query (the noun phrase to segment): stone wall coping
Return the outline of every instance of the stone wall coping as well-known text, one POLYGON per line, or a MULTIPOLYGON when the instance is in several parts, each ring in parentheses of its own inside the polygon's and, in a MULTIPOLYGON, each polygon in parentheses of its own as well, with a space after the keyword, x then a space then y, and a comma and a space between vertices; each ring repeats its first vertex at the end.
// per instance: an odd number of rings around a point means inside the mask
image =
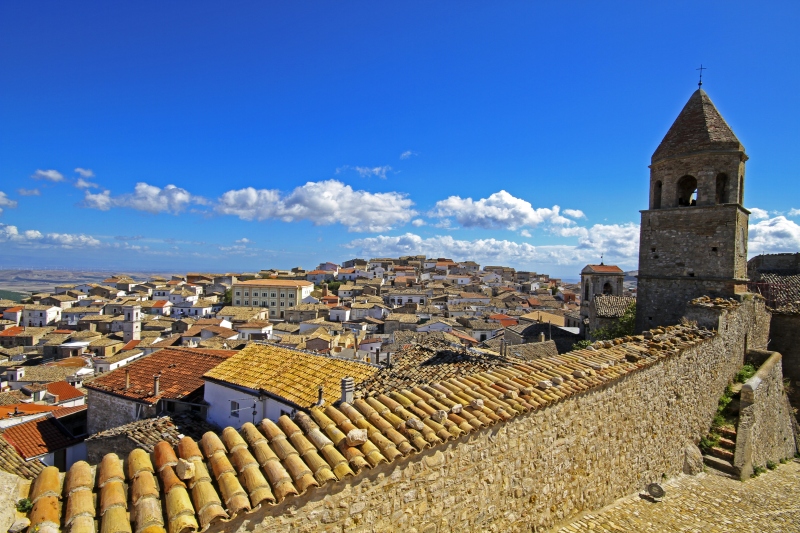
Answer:
POLYGON ((767 350, 749 350, 756 355, 769 355, 762 365, 760 366, 755 375, 746 381, 741 390, 741 400, 744 402, 753 403, 755 391, 766 378, 776 365, 780 363, 782 359, 781 353, 767 350))

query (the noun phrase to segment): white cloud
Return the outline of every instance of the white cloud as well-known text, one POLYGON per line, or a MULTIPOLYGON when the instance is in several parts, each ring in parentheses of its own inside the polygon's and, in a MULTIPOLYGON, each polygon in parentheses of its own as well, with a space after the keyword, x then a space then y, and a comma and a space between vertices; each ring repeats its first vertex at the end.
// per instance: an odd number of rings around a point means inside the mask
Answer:
POLYGON ((362 177, 371 177, 375 176, 381 179, 386 179, 388 172, 392 170, 392 166, 386 165, 385 166, 373 167, 365 167, 357 166, 353 169, 362 177))
POLYGON ((457 260, 473 259, 479 262, 487 262, 515 265, 521 267, 533 267, 537 264, 546 263, 564 265, 574 265, 576 272, 588 262, 596 262, 604 252, 606 259, 614 262, 625 268, 635 268, 638 257, 638 225, 629 223, 621 225, 596 225, 590 228, 581 228, 585 231, 579 236, 578 245, 570 244, 538 246, 506 240, 491 239, 459 240, 447 235, 440 235, 427 238, 411 233, 398 236, 379 236, 353 240, 345 246, 352 249, 357 249, 359 254, 374 256, 390 256, 425 254, 430 257, 451 257, 457 260))
POLYGON ((59 182, 64 180, 64 176, 59 172, 55 170, 43 170, 39 169, 30 177, 37 180, 42 179, 54 182, 59 182))
POLYGON ((564 209, 563 214, 572 218, 576 218, 578 219, 583 218, 587 218, 586 217, 585 213, 581 210, 573 209, 564 209))
POLYGON ((418 219, 420 218, 412 220, 411 224, 416 227, 420 227, 426 225, 426 222, 422 219, 418 219))
POLYGON ((99 185, 93 182, 88 181, 82 178, 78 178, 75 183, 75 187, 81 189, 97 188, 100 186, 99 185))
POLYGON ((0 242, 5 242, 42 247, 78 248, 85 247, 96 247, 101 245, 101 241, 94 237, 83 234, 51 233, 43 233, 37 230, 27 230, 20 232, 16 226, 10 225, 0 224, 0 242))
POLYGON ((520 231, 520 236, 528 238, 532 237, 531 233, 528 230, 524 229, 520 231))
POLYGON ((207 200, 202 197, 193 195, 184 189, 173 185, 167 185, 163 189, 140 181, 134 188, 134 192, 112 197, 110 191, 106 190, 96 194, 92 194, 87 189, 84 199, 84 206, 105 211, 113 207, 125 207, 156 214, 164 212, 174 214, 179 213, 191 205, 207 205, 207 200))
POLYGON ((245 238, 243 238, 236 240, 235 243, 240 244, 247 244, 251 242, 249 239, 245 238))
POLYGON ((415 151, 407 150, 400 154, 399 158, 402 160, 405 160, 418 155, 415 151))
POLYGON ((78 167, 74 169, 75 172, 79 174, 82 178, 91 178, 95 176, 94 172, 90 169, 86 169, 78 167))
POLYGON ((768 219, 769 215, 768 211, 763 209, 753 207, 748 209, 751 213, 751 218, 758 220, 763 219, 768 219))
POLYGON ((21 188, 16 191, 22 196, 40 196, 40 192, 38 188, 31 189, 27 189, 21 188))
POLYGON ((317 225, 328 225, 339 223, 347 227, 349 231, 386 231, 397 225, 408 223, 416 213, 412 208, 413 202, 403 194, 397 192, 373 193, 361 190, 355 191, 348 185, 335 180, 328 180, 319 182, 309 182, 302 186, 296 188, 287 196, 283 197, 280 191, 263 189, 248 188, 228 191, 219 198, 216 209, 219 213, 237 216, 245 220, 279 219, 285 222, 308 220, 317 225))
POLYGON ((557 225, 571 225, 573 221, 560 215, 560 207, 556 205, 551 208, 533 208, 529 202, 501 190, 485 198, 476 201, 471 198, 462 198, 458 196, 452 196, 436 203, 430 215, 437 217, 454 217, 460 225, 467 228, 478 227, 489 229, 508 229, 514 231, 523 227, 535 227, 544 222, 557 225))
POLYGON ((796 216, 800 216, 800 209, 794 208, 793 208, 788 212, 788 216, 792 217, 796 216))
POLYGON ((750 256, 764 253, 795 252, 800 251, 800 227, 794 222, 785 218, 784 216, 778 216, 773 218, 761 221, 755 224, 750 224, 749 231, 749 246, 750 256))
POLYGON ((2 213, 4 208, 16 208, 18 204, 17 201, 12 200, 8 198, 5 192, 0 191, 0 213, 2 213))

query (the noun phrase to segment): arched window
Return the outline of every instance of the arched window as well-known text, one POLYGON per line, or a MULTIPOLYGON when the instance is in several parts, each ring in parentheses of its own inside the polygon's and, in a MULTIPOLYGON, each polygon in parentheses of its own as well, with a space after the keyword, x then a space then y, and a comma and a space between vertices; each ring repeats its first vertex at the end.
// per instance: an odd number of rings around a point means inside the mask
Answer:
POLYGON ((662 186, 662 182, 660 180, 655 182, 653 189, 652 209, 660 209, 661 207, 662 186))
POLYGON ((588 301, 589 297, 589 283, 590 282, 586 281, 584 287, 585 287, 584 294, 584 300, 587 301, 588 301))
POLYGON ((723 204, 729 202, 729 194, 728 177, 726 174, 722 173, 717 175, 716 182, 716 204, 723 204))
POLYGON ((610 282, 606 282, 603 287, 603 294, 606 295, 611 295, 613 294, 613 290, 612 286, 610 282))
POLYGON ((686 175, 679 180, 676 188, 677 200, 677 206, 695 206, 697 203, 697 180, 692 176, 686 175))

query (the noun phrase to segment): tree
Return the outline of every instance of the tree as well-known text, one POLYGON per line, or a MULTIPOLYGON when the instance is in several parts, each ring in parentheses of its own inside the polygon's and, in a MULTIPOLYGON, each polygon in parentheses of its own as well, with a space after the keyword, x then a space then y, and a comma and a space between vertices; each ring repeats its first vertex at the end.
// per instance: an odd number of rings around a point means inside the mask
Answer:
POLYGON ((609 326, 595 330, 591 335, 596 340, 608 340, 634 334, 635 327, 636 307, 636 303, 634 300, 626 309, 622 316, 609 326))
POLYGON ((228 306, 232 305, 232 288, 231 290, 230 288, 225 291, 223 303, 228 306))
POLYGON ((332 282, 327 283, 329 292, 336 294, 338 290, 342 283, 337 281, 336 282, 332 282))

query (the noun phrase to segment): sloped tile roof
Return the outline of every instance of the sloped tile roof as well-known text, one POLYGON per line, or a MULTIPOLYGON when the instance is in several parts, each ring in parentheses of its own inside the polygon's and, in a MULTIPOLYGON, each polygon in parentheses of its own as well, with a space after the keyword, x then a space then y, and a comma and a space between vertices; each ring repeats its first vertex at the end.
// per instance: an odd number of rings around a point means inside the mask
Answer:
POLYGON ((73 437, 66 432, 54 418, 47 417, 38 419, 9 427, 4 430, 3 437, 26 460, 69 447, 82 441, 73 437))
POLYGON ((5 440, 4 436, 0 432, 0 470, 15 474, 25 479, 32 480, 42 472, 46 465, 37 459, 27 461, 18 453, 14 447, 5 440))
POLYGON ((182 437, 188 436, 198 441, 206 431, 218 431, 218 428, 208 423, 201 418, 190 413, 183 413, 178 415, 144 419, 133 422, 94 434, 87 439, 87 443, 93 441, 124 435, 131 439, 141 448, 150 453, 159 442, 166 441, 173 445, 177 445, 182 437))
POLYGON ((617 318, 622 317, 625 311, 630 305, 636 301, 635 297, 618 296, 608 295, 595 295, 594 302, 596 316, 603 318, 617 318))
POLYGON ((180 399, 197 391, 203 384, 202 375, 236 353, 230 350, 197 349, 185 348, 165 348, 122 367, 104 374, 93 380, 84 384, 85 388, 113 394, 131 399, 154 404, 160 399, 180 399), (154 377, 160 374, 160 394, 154 397, 154 377), (130 373, 130 388, 125 388, 126 372, 130 373))
MULTIPOLYGON (((475 373, 452 377, 428 384, 412 384, 398 389, 373 390, 351 402, 300 411, 293 418, 283 415, 275 422, 265 419, 257 425, 245 423, 239 431, 229 427, 220 433, 206 432, 200 440, 185 436, 175 446, 166 440, 155 445, 152 456, 142 449, 132 450, 124 464, 116 454, 105 455, 94 476, 91 466, 81 460, 72 466, 62 490, 58 470, 48 466, 34 481, 29 498, 34 502, 31 529, 49 522, 73 527, 94 528, 94 517, 98 517, 100 531, 142 531, 149 525, 159 530, 169 525, 169 531, 196 530, 262 505, 268 506, 385 463, 390 463, 485 427, 500 424, 526 412, 540 409, 594 388, 603 387, 717 335, 688 324, 654 330, 639 336, 599 342, 587 349, 531 361, 492 366, 475 373), (195 463, 195 476, 185 484, 175 474, 179 458, 195 463), (61 516, 69 509, 86 509, 82 515, 61 516), (366 440, 355 440, 360 432, 350 433, 355 429, 365 430, 366 440), (204 503, 198 509, 191 501, 204 503)), ((318 502, 324 493, 310 494, 310 498, 318 502)))
POLYGON ((65 381, 60 381, 58 382, 48 383, 46 386, 48 393, 58 396, 58 401, 60 402, 83 397, 83 393, 78 389, 65 381))
POLYGON ((318 387, 322 385, 325 400, 331 404, 340 397, 341 380, 346 377, 352 377, 357 384, 377 372, 377 367, 357 362, 313 354, 269 344, 251 344, 236 355, 207 372, 204 377, 216 381, 236 385, 254 390, 264 390, 304 408, 315 404, 318 399, 318 387))

